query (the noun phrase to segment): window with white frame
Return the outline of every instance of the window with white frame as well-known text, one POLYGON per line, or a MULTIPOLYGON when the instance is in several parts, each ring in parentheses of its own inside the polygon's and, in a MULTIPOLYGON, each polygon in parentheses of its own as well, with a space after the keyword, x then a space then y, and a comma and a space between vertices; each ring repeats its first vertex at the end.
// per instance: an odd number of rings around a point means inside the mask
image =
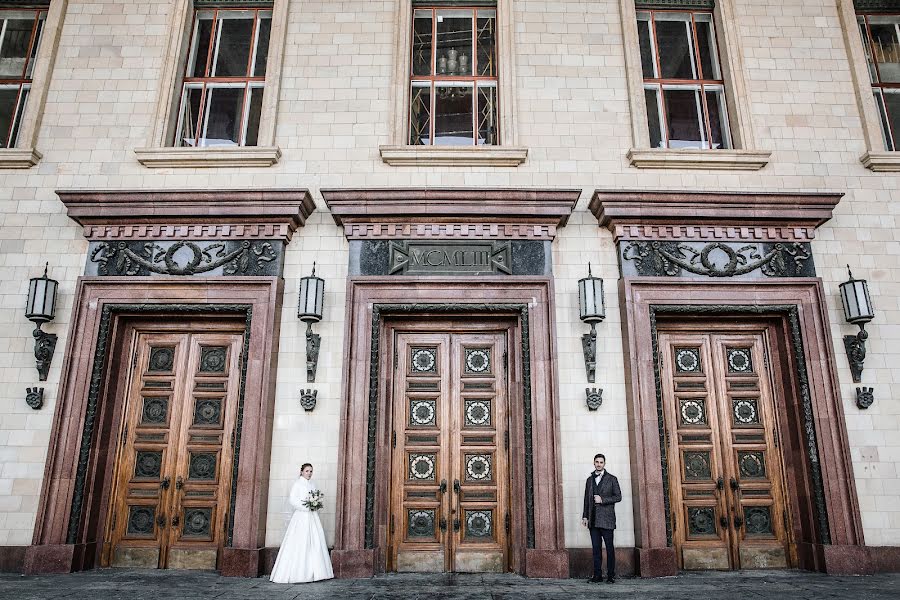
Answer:
POLYGON ((173 146, 188 147, 237 146, 257 146, 272 18, 272 8, 224 8, 214 6, 195 9, 173 146))
POLYGON ((712 11, 672 10, 650 8, 637 11, 637 19, 644 87, 651 147, 660 148, 726 149, 733 147, 726 106, 725 89, 712 11))
POLYGON ((48 11, 40 8, 21 9, 17 8, 9 9, 0 7, 0 148, 15 148, 21 125, 22 119, 31 89, 36 57, 48 11))
POLYGON ((445 5, 425 6, 414 2, 411 38, 409 94, 409 145, 435 145, 470 146, 499 144, 497 44, 497 7, 445 5))
POLYGON ((900 151, 900 11, 896 14, 858 14, 857 19, 867 59, 872 90, 880 119, 885 148, 890 151, 900 151))

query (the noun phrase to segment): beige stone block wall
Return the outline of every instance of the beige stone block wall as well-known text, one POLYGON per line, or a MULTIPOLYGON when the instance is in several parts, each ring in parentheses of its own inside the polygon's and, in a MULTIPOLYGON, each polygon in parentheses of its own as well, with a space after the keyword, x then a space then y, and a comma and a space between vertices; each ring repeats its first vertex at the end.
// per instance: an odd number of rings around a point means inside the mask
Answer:
POLYGON ((823 0, 732 0, 747 84, 748 103, 757 149, 773 151, 769 166, 752 173, 633 169, 624 154, 633 146, 618 0, 516 1, 513 6, 518 142, 529 149, 528 160, 518 168, 389 167, 380 160, 377 147, 390 141, 395 7, 393 1, 291 1, 275 139, 284 156, 271 168, 211 169, 148 169, 138 164, 132 149, 146 146, 152 124, 173 1, 70 0, 37 144, 44 160, 30 170, 0 172, 0 545, 30 544, 76 279, 83 269, 87 245, 53 192, 57 189, 310 188, 319 208, 288 248, 277 385, 267 544, 278 544, 285 528, 285 496, 301 461, 316 464, 316 479, 331 502, 322 514, 328 539, 332 544, 343 348, 347 246, 317 191, 324 187, 575 187, 584 190, 577 210, 553 244, 567 545, 590 545, 579 524, 582 484, 594 452, 605 451, 611 471, 619 475, 626 498, 619 508, 618 544, 633 544, 628 447, 616 260, 611 238, 585 210, 592 189, 640 189, 790 191, 841 191, 847 194, 814 244, 816 267, 824 282, 867 544, 900 546, 900 371, 892 367, 900 358, 900 236, 896 228, 900 202, 897 177, 869 172, 859 162, 865 143, 835 2, 823 0), (837 287, 846 277, 846 263, 868 280, 878 312, 871 326, 864 384, 875 387, 876 403, 867 411, 859 411, 840 337, 856 329, 843 323, 837 287), (22 315, 28 278, 39 274, 45 261, 60 284, 58 318, 45 329, 61 335, 40 412, 24 404, 25 388, 37 384, 29 324, 22 315), (585 377, 579 336, 588 329, 578 321, 576 284, 590 260, 605 280, 608 318, 599 328, 597 386, 604 389, 604 406, 590 414, 584 404, 585 377), (327 282, 326 316, 315 330, 323 336, 317 383, 305 384, 305 326, 296 319, 297 286, 314 261, 327 282), (299 389, 319 389, 319 406, 310 414, 299 408, 299 389))

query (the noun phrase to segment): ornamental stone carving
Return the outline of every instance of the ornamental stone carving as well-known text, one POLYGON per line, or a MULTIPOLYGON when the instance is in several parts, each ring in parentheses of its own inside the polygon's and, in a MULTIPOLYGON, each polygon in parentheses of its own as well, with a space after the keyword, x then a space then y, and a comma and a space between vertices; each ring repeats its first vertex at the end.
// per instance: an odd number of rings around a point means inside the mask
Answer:
POLYGON ((619 243, 622 273, 627 276, 709 277, 713 278, 740 277, 770 278, 789 277, 813 277, 815 272, 809 244, 796 242, 748 244, 729 242, 675 242, 653 241, 630 241, 619 243))

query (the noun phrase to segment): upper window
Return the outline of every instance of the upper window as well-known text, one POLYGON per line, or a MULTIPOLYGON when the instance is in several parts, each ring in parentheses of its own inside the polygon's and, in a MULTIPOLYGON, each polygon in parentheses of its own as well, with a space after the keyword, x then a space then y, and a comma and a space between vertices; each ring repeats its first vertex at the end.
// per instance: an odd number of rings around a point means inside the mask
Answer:
POLYGON ((900 151, 900 14, 889 15, 883 14, 864 14, 857 17, 867 59, 872 88, 881 123, 885 147, 889 151, 900 151))
POLYGON ((409 91, 409 145, 499 145, 497 47, 497 12, 495 8, 450 8, 444 7, 414 8, 413 16, 409 91))
POLYGON ((32 87, 32 75, 47 13, 46 9, 0 9, 0 148, 10 148, 15 147, 27 101, 32 87))
POLYGON ((643 77, 651 147, 668 148, 725 149, 733 147, 726 108, 725 90, 712 12, 647 10, 637 12, 637 19, 643 77))
POLYGON ((226 146, 257 146, 272 15, 271 9, 219 9, 199 9, 195 11, 174 142, 174 146, 193 147, 226 146))

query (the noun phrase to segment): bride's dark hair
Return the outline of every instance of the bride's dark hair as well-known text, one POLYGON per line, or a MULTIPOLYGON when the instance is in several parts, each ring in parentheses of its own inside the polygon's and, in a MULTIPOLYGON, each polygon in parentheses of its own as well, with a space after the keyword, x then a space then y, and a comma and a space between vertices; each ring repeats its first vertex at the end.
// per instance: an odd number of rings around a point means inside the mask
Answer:
POLYGON ((301 467, 301 472, 307 467, 313 468, 312 467, 314 466, 312 464, 308 463, 304 463, 301 467))

